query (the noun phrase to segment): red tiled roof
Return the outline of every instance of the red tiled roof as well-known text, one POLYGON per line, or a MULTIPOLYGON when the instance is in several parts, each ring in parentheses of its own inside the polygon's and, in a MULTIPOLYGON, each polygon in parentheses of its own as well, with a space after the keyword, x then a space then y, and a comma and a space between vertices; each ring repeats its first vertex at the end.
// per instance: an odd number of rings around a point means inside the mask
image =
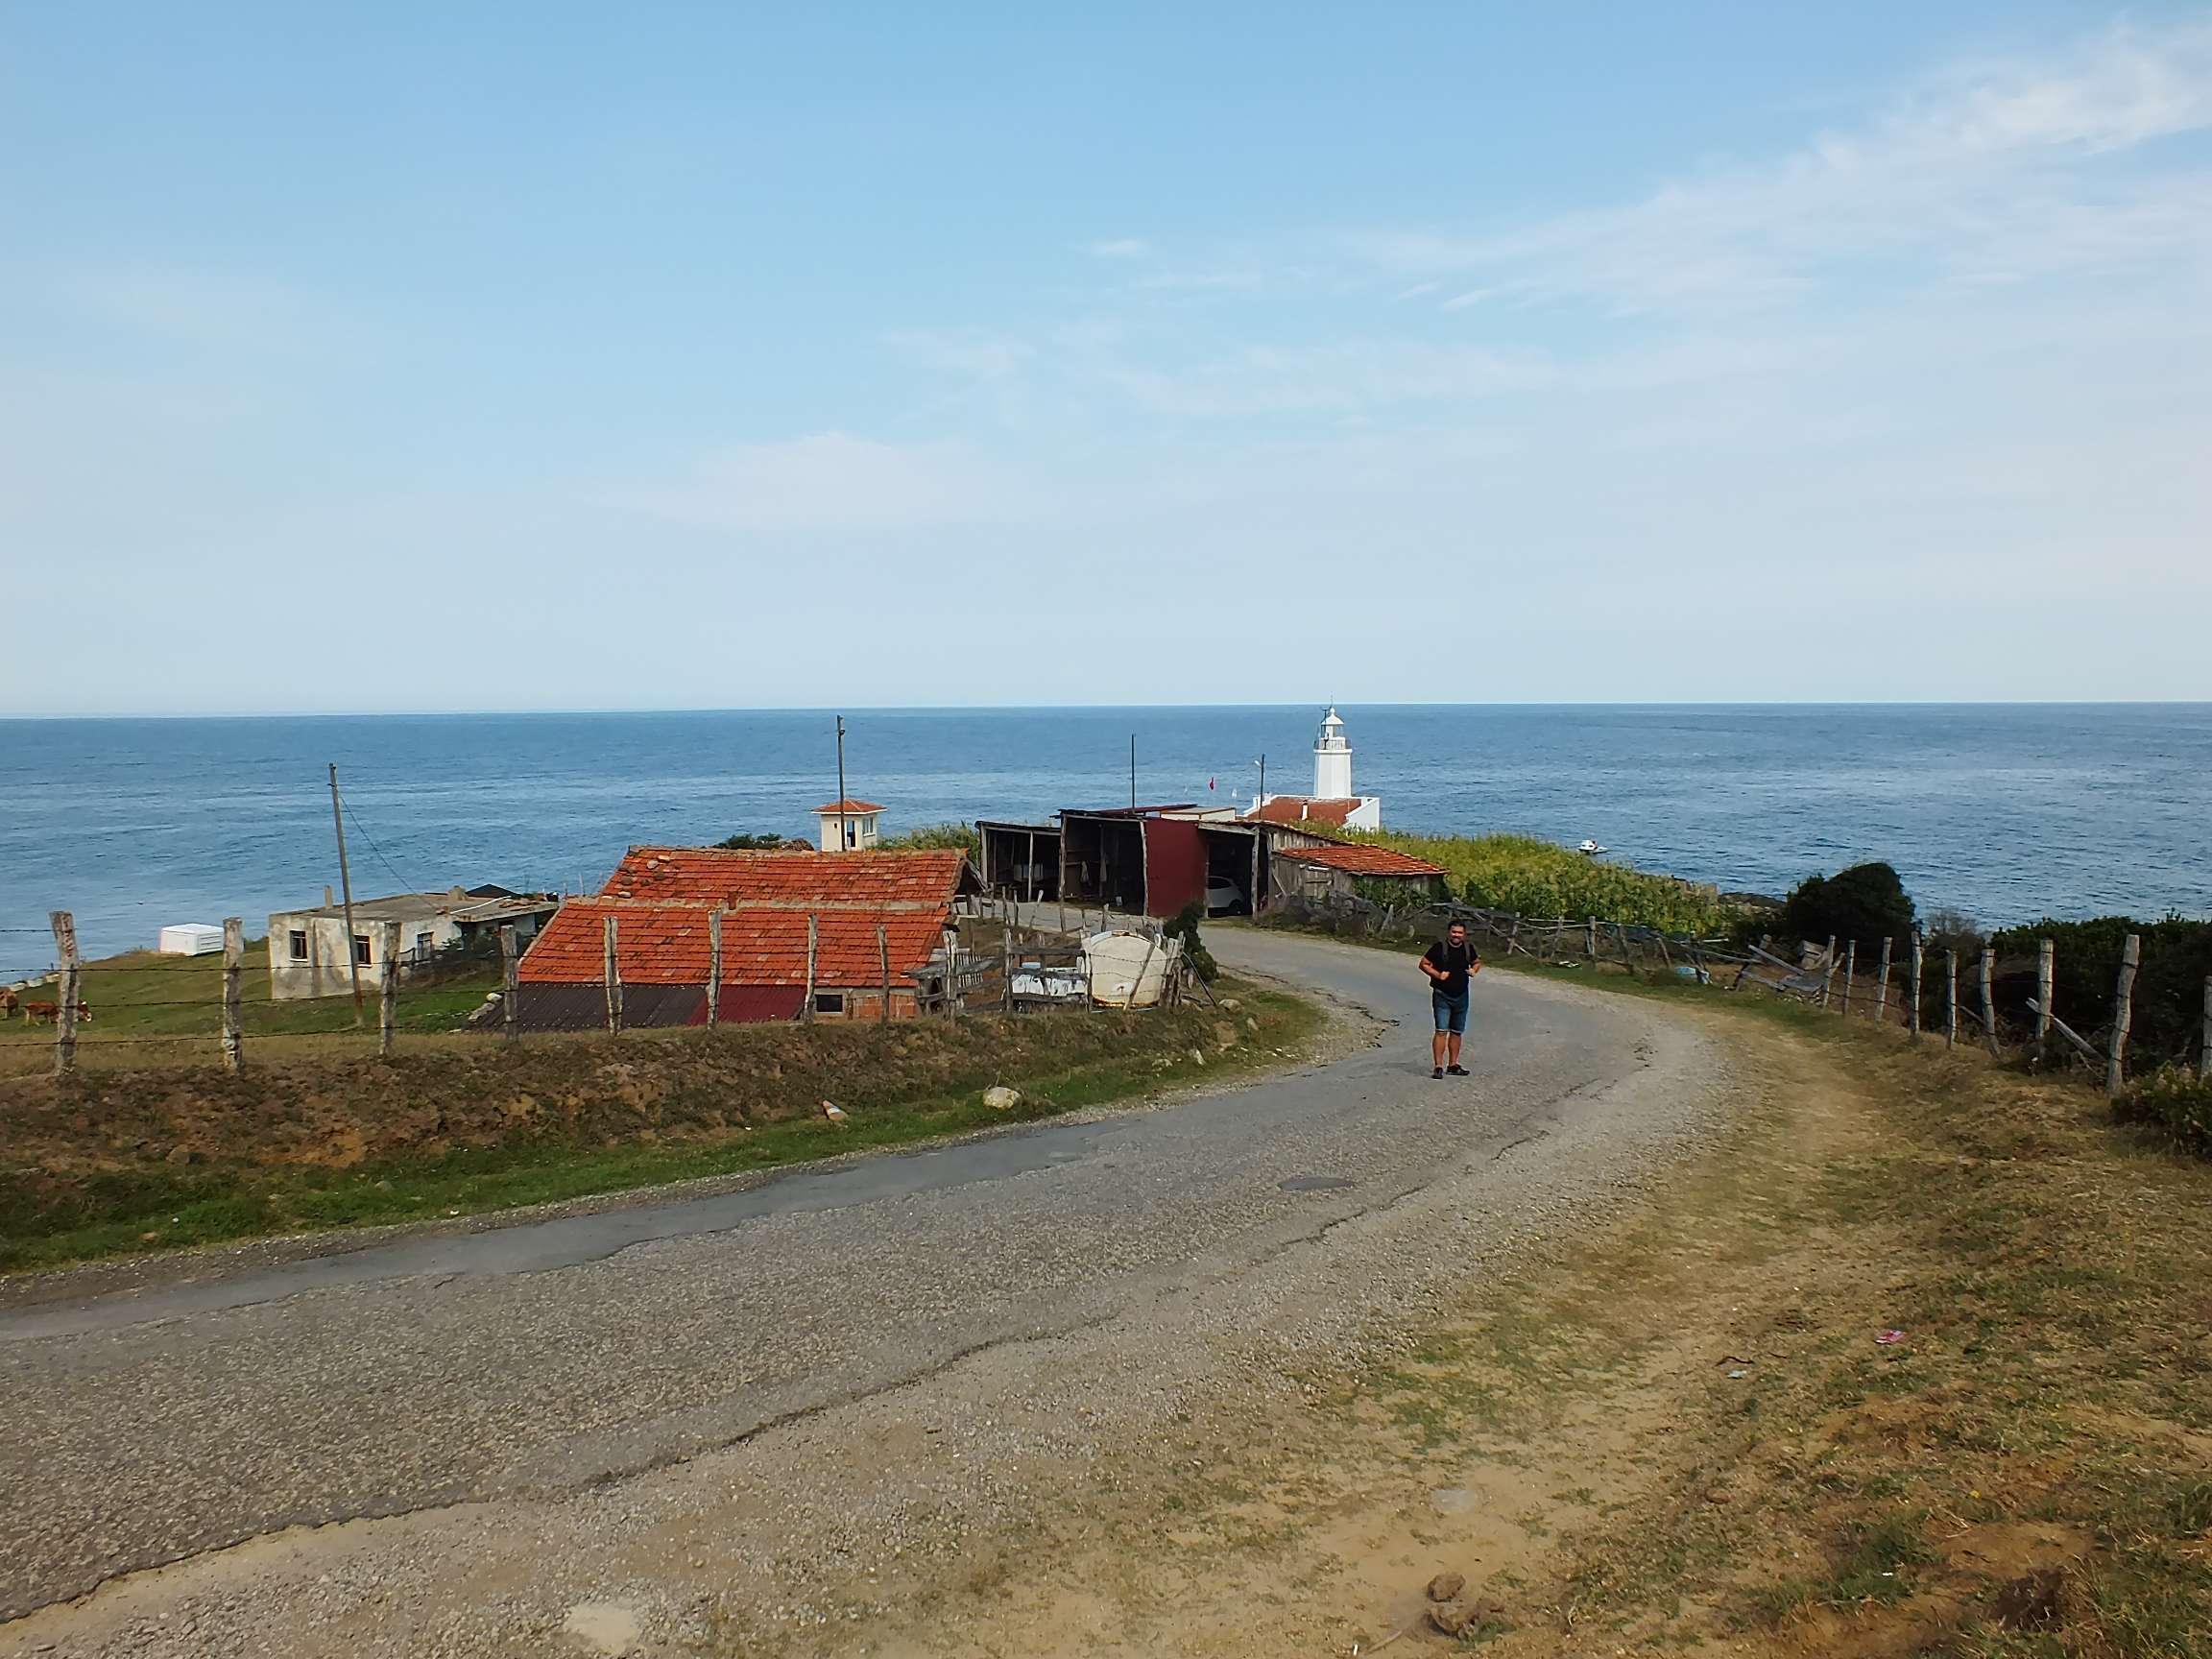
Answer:
MULTIPOLYGON (((694 903, 656 904, 590 899, 567 902, 540 933, 517 967, 520 982, 536 984, 600 983, 604 974, 604 917, 616 917, 618 970, 625 984, 703 984, 709 967, 709 909, 694 903)), ((876 912, 849 909, 820 912, 815 980, 818 986, 864 988, 880 984, 882 969, 876 929, 882 926, 894 986, 912 988, 915 973, 940 945, 949 909, 940 907, 876 912)), ((727 985, 803 986, 805 980, 807 916, 802 910, 733 908, 724 913, 722 981, 727 985)))
POLYGON ((718 904, 733 908, 788 907, 803 911, 852 908, 870 910, 915 906, 941 909, 958 894, 966 872, 965 854, 956 849, 908 852, 858 851, 836 853, 633 847, 602 888, 599 898, 686 903, 704 908, 718 904))
POLYGON ((851 814, 879 812, 885 809, 881 805, 855 799, 849 798, 831 802, 812 809, 816 815, 844 813, 851 814))
POLYGON ((1358 799, 1319 799, 1298 796, 1275 796, 1246 816, 1260 821, 1283 824, 1308 823, 1325 827, 1342 828, 1349 817, 1362 803, 1358 799))
POLYGON ((1319 847, 1285 849, 1274 854, 1279 858, 1320 864, 1362 877, 1443 877, 1446 873, 1442 868, 1425 860, 1382 847, 1352 844, 1335 844, 1319 847))

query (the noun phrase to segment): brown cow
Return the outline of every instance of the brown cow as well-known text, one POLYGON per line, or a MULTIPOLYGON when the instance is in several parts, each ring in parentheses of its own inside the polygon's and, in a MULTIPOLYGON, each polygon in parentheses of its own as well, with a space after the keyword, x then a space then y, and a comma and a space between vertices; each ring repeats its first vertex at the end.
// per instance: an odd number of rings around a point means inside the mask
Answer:
MULTIPOLYGON (((28 1021, 34 1023, 51 1023, 57 1020, 60 1009, 60 1004, 54 1001, 39 1000, 24 1003, 24 1011, 28 1021)), ((75 1009, 78 1021, 88 1022, 92 1017, 92 1012, 86 1003, 80 1001, 75 1009)))
POLYGON ((0 1020, 12 1018, 19 1005, 18 993, 12 988, 0 988, 0 1020))

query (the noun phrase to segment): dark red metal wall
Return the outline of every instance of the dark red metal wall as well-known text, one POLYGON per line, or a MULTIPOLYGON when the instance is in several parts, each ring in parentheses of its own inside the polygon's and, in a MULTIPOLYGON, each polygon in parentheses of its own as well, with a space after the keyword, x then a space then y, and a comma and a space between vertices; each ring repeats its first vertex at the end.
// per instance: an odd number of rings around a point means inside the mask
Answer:
POLYGON ((1193 901, 1203 902, 1207 878, 1206 852, 1198 824, 1190 821, 1156 818, 1143 820, 1145 862, 1146 913, 1157 918, 1171 918, 1193 901))

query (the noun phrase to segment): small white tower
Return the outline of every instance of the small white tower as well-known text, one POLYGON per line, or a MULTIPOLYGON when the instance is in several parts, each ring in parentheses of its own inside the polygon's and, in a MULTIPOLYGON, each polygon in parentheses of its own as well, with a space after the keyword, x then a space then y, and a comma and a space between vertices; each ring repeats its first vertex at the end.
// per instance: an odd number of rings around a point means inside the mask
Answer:
POLYGON ((1352 781, 1352 753, 1342 721, 1332 705, 1326 711, 1314 748, 1314 798, 1318 800, 1345 800, 1355 798, 1352 781))

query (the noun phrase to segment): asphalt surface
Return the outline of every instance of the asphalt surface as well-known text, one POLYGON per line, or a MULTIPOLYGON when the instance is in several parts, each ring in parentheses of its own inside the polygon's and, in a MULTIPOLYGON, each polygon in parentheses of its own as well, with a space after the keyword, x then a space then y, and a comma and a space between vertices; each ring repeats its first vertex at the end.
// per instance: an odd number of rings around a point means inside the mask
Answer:
POLYGON ((469 1500, 558 1499, 733 1445, 764 1428, 882 1393, 993 1347, 1101 1327, 1151 1300, 1200 1293, 1343 1220, 1385 1208, 1532 1139, 1649 1061, 1649 1016, 1632 1005, 1490 974, 1477 981, 1466 1079, 1430 1079, 1427 989, 1407 958, 1285 936, 1224 930, 1213 944, 1227 963, 1298 981, 1395 1022, 1373 1046, 1306 1071, 1141 1113, 1031 1128, 942 1149, 789 1174, 738 1192, 453 1237, 421 1238, 218 1278, 0 1313, 0 1620, 84 1594, 108 1579, 309 1522, 397 1515, 469 1500))

